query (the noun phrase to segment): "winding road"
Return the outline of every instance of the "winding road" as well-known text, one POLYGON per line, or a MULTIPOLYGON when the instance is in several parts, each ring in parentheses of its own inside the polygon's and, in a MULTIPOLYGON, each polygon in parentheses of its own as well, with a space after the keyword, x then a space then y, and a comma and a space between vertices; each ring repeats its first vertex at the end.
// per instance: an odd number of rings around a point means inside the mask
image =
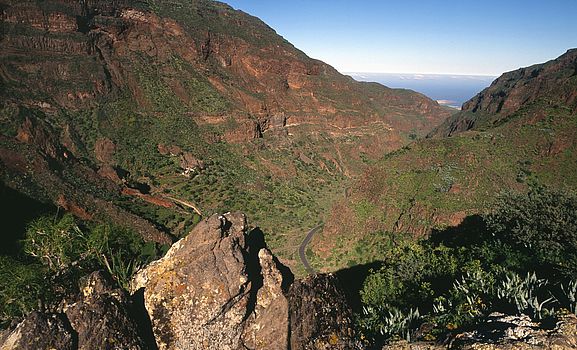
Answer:
POLYGON ((307 235, 301 243, 301 244, 299 248, 299 255, 300 259, 306 270, 308 274, 314 274, 315 272, 314 270, 309 263, 306 256, 306 247, 308 244, 312 239, 314 235, 322 226, 323 225, 319 225, 315 227, 308 231, 307 235))

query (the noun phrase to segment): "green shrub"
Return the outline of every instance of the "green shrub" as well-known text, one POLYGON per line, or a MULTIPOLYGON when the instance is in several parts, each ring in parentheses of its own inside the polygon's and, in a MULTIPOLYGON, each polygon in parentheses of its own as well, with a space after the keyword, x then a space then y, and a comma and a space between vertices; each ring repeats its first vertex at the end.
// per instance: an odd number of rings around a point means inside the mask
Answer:
POLYGON ((132 231, 125 228, 110 225, 105 223, 82 229, 70 214, 66 214, 59 221, 49 217, 42 217, 34 221, 29 227, 24 241, 25 253, 38 258, 53 271, 60 271, 71 266, 73 262, 78 265, 89 266, 97 265, 107 269, 121 286, 126 286, 127 279, 132 275, 126 272, 133 272, 139 267, 159 257, 162 249, 153 242, 144 242, 141 237, 132 231))
POLYGON ((101 266, 109 272, 121 287, 128 289, 129 283, 132 276, 138 269, 158 256, 158 252, 154 243, 146 243, 132 231, 118 227, 114 227, 108 224, 102 224, 93 228, 89 233, 86 242, 86 249, 90 257, 97 260, 101 266))
POLYGON ((502 240, 511 242, 520 248, 528 251, 530 255, 536 259, 538 265, 550 265, 566 273, 575 275, 577 264, 577 196, 573 193, 554 190, 543 187, 533 186, 527 194, 506 193, 499 197, 494 211, 485 217, 489 231, 502 240))
POLYGON ((452 229, 437 237, 419 242, 401 238, 386 246, 381 267, 370 272, 360 293, 364 312, 358 316, 358 322, 366 336, 382 341, 388 337, 407 336, 406 329, 401 332, 398 327, 404 323, 399 310, 421 310, 420 318, 413 318, 413 322, 426 321, 434 326, 432 336, 459 328, 471 325, 495 311, 513 314, 526 314, 536 321, 555 315, 556 310, 565 309, 577 314, 577 283, 575 279, 577 268, 577 197, 573 194, 534 186, 527 194, 504 194, 498 200, 493 211, 472 227, 465 226, 460 230, 452 229))
POLYGON ((47 273, 46 269, 43 265, 36 263, 27 263, 19 261, 11 257, 0 255, 0 326, 4 325, 16 317, 20 317, 39 307, 41 301, 50 298, 50 291, 47 287, 46 278, 47 273))
POLYGON ((364 283, 363 288, 361 291, 361 299, 363 303, 368 306, 377 306, 387 304, 397 299, 401 294, 404 288, 403 280, 398 278, 391 269, 381 269, 381 270, 368 276, 364 283))
POLYGON ((76 223, 72 214, 66 214, 59 221, 56 217, 45 216, 38 218, 28 225, 23 245, 25 253, 37 258, 52 271, 59 271, 69 266, 75 261, 81 258, 84 251, 84 246, 85 236, 76 223))
POLYGON ((559 298, 567 307, 569 311, 576 315, 577 315, 577 280, 573 280, 568 283, 567 286, 563 285, 560 286, 561 292, 561 297, 559 298))

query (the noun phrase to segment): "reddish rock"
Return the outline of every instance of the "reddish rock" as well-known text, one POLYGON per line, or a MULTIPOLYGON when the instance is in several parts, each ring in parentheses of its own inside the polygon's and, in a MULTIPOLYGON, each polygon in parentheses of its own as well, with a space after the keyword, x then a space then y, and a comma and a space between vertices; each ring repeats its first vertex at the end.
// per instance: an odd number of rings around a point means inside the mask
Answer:
POLYGON ((134 196, 138 197, 147 202, 155 205, 167 208, 172 208, 176 206, 170 201, 164 199, 141 193, 139 190, 126 187, 125 186, 122 190, 122 194, 132 196, 134 196))
POLYGON ((92 219, 93 215, 89 213, 86 209, 69 200, 62 194, 60 194, 57 199, 56 204, 60 207, 76 216, 84 220, 88 220, 92 219))
POLYGON ((20 127, 16 136, 17 140, 24 143, 36 145, 43 153, 53 158, 58 158, 62 156, 63 152, 55 140, 52 135, 42 123, 27 117, 24 122, 20 127))
POLYGON ((192 153, 188 152, 185 152, 181 154, 180 161, 180 165, 182 169, 190 171, 193 169, 196 169, 201 170, 205 168, 205 163, 201 160, 195 157, 192 153))
POLYGON ((114 154, 116 147, 113 141, 107 138, 100 138, 95 142, 94 150, 95 158, 99 161, 105 164, 111 164, 114 159, 114 154))
POLYGON ((108 179, 117 184, 122 184, 123 182, 115 168, 108 164, 103 164, 98 171, 98 175, 104 178, 108 179))
POLYGON ((157 148, 160 154, 165 155, 177 156, 182 154, 182 149, 179 147, 175 145, 169 145, 159 144, 158 143, 157 148))
MULTIPOLYGON (((479 124, 489 125, 504 119, 518 111, 523 107, 538 101, 549 106, 565 106, 573 111, 577 111, 577 98, 575 78, 577 62, 577 49, 571 49, 556 59, 544 63, 531 66, 505 73, 494 81, 490 86, 463 104, 461 112, 450 117, 433 131, 429 135, 435 137, 450 136, 454 134, 472 129, 479 124)), ((532 121, 543 117, 542 113, 537 112, 532 121)))

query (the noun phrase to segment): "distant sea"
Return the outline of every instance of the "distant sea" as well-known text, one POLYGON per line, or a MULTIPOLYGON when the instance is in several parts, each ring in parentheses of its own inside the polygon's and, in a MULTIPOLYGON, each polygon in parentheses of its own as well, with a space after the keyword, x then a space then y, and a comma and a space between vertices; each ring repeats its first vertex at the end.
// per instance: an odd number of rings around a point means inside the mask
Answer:
POLYGON ((458 75, 430 74, 407 74, 385 73, 346 73, 358 81, 364 81, 377 82, 392 88, 401 88, 410 89, 421 93, 435 100, 440 104, 460 109, 462 104, 490 85, 496 77, 492 76, 458 75))

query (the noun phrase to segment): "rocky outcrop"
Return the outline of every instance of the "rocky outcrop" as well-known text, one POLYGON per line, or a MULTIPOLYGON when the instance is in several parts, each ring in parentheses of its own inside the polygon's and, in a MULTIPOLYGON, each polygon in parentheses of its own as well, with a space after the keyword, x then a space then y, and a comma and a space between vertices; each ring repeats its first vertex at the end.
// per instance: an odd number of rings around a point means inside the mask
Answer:
POLYGON ((255 275, 249 275, 248 265, 249 255, 245 237, 246 220, 241 214, 240 215, 214 216, 199 224, 185 239, 175 243, 164 258, 150 265, 136 276, 134 290, 144 288, 144 299, 146 308, 151 318, 154 333, 159 349, 205 349, 211 344, 221 344, 221 348, 234 349, 241 348, 245 320, 251 316, 254 306, 255 283, 255 275))
POLYGON ((68 305, 64 302, 63 312, 58 314, 45 314, 34 312, 12 330, 0 337, 0 350, 35 350, 39 349, 86 350, 116 349, 121 350, 137 350, 149 348, 139 333, 138 324, 130 312, 132 308, 129 297, 125 291, 113 287, 108 278, 101 272, 93 272, 87 279, 76 302, 68 305))
POLYGON ((500 113, 504 115, 510 115, 526 104, 530 103, 544 97, 551 103, 577 108, 577 95, 574 90, 577 85, 577 49, 571 49, 559 57, 548 62, 527 67, 505 73, 497 79, 487 88, 470 100, 464 103, 462 110, 466 112, 483 112, 491 114, 500 113))
POLYGON ((0 333, 0 350, 25 350, 52 349, 71 350, 76 349, 76 336, 74 331, 70 326, 65 318, 60 315, 50 314, 42 314, 37 312, 33 312, 13 330, 9 332, 0 333))
POLYGON ((121 289, 115 288, 105 275, 100 272, 95 272, 89 276, 81 291, 80 300, 66 307, 65 314, 74 330, 78 335, 77 349, 82 350, 111 349, 138 350, 147 348, 138 331, 138 325, 129 311, 131 307, 129 297, 126 292, 121 289))
POLYGON ((561 106, 577 111, 577 49, 571 49, 556 59, 545 63, 532 66, 505 73, 494 81, 490 86, 463 104, 461 112, 450 117, 434 130, 428 136, 450 136, 480 126, 490 126, 511 115, 527 105, 536 102, 540 102, 550 106, 561 106))
POLYGON ((27 117, 19 128, 15 139, 23 143, 34 145, 45 155, 53 159, 62 159, 66 157, 66 153, 54 138, 48 126, 41 121, 27 117))
POLYGON ((449 340, 447 345, 423 342, 408 343, 404 341, 394 343, 384 346, 382 350, 439 350, 448 349, 471 350, 532 350, 543 349, 568 350, 577 348, 577 316, 570 314, 561 316, 552 329, 545 329, 525 315, 517 316, 510 316, 496 313, 491 315, 485 322, 476 326, 474 330, 456 335, 449 340))
POLYGON ((95 141, 94 152, 96 160, 100 162, 105 164, 109 164, 113 163, 114 159, 113 160, 115 149, 116 151, 116 146, 113 141, 107 138, 101 138, 95 141))
POLYGON ((545 349, 568 350, 577 348, 577 317, 574 315, 567 315, 560 317, 552 329, 545 329, 525 315, 517 316, 511 316, 496 313, 491 315, 485 322, 475 327, 475 330, 457 335, 453 342, 452 347, 465 350, 512 350, 516 349, 521 350, 545 349))
POLYGON ((165 257, 138 273, 134 280, 133 290, 144 288, 144 303, 150 316, 154 333, 159 349, 306 349, 333 348, 345 349, 352 342, 351 312, 344 300, 334 277, 321 275, 297 282, 287 291, 292 277, 266 248, 257 231, 248 232, 245 216, 239 213, 230 213, 223 215, 215 215, 202 222, 185 238, 174 244, 165 257))
POLYGON ((296 282, 291 286, 288 296, 289 300, 291 339, 292 349, 309 349, 313 350, 328 349, 357 349, 357 344, 354 340, 354 332, 353 315, 338 281, 334 275, 326 274, 322 275, 311 276, 296 282))

